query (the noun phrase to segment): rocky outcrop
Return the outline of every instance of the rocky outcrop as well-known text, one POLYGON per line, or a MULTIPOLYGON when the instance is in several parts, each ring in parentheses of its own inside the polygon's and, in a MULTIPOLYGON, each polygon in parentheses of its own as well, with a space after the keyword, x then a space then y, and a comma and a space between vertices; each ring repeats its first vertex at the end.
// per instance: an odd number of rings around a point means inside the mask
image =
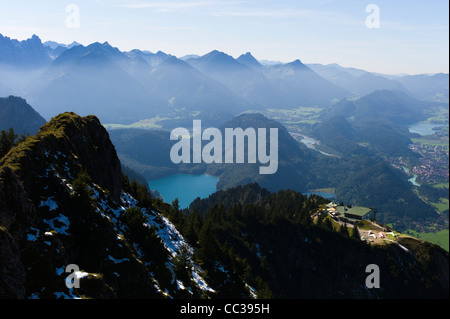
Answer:
POLYGON ((12 149, 0 161, 0 298, 30 298, 34 299, 71 298, 166 298, 180 296, 206 296, 211 290, 201 277, 202 270, 198 267, 192 267, 192 279, 180 285, 173 268, 173 260, 181 247, 188 245, 172 224, 158 212, 153 211, 151 197, 145 186, 139 186, 122 177, 121 165, 107 132, 95 116, 81 117, 73 113, 63 113, 47 122, 37 134, 28 138, 12 149), (67 283, 68 276, 79 281, 79 287, 71 287, 67 283), (74 265, 78 268, 66 268, 74 265))
MULTIPOLYGON (((107 132, 95 116, 81 117, 73 113, 64 113, 54 118, 40 129, 38 133, 20 144, 0 160, 0 297, 13 298, 26 298, 27 268, 36 261, 33 256, 42 254, 38 252, 42 248, 36 239, 47 222, 45 212, 55 209, 44 200, 49 197, 55 199, 54 205, 67 205, 63 200, 69 198, 71 186, 76 176, 82 171, 86 171, 94 183, 106 191, 112 200, 120 201, 121 187, 121 165, 107 132)), ((55 245, 60 247, 61 257, 66 243, 54 237, 55 245)), ((50 253, 48 263, 55 266, 50 253)))
POLYGON ((39 132, 14 149, 4 158, 0 160, 0 166, 11 167, 26 189, 32 189, 36 182, 35 177, 44 175, 51 165, 55 165, 74 176, 79 169, 85 169, 92 178, 103 188, 109 190, 114 199, 119 200, 121 185, 121 165, 113 145, 110 141, 108 133, 95 116, 81 117, 73 113, 63 113, 54 118, 49 122, 42 126, 39 132), (61 154, 63 158, 57 158, 61 154))
POLYGON ((24 298, 25 294, 25 286, 26 274, 25 269, 20 259, 20 246, 19 242, 25 238, 25 231, 26 225, 34 218, 36 210, 34 206, 30 201, 20 182, 10 168, 6 167, 0 169, 0 297, 24 298))

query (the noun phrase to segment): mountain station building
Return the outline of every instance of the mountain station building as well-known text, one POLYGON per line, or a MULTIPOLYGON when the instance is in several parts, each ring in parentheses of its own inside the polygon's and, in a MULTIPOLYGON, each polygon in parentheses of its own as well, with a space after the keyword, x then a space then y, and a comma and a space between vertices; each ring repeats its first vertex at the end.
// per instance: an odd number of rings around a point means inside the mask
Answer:
POLYGON ((353 207, 338 205, 334 202, 330 202, 327 206, 327 211, 330 216, 334 219, 338 221, 348 222, 353 224, 361 220, 375 218, 375 212, 372 208, 368 207, 358 206, 351 206, 353 207))

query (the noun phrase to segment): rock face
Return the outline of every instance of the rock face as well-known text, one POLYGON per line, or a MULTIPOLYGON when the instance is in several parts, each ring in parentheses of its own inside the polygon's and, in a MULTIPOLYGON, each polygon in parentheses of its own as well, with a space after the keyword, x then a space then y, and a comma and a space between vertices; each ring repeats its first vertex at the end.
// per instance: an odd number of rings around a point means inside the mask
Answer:
POLYGON ((33 236, 39 232, 46 220, 42 218, 43 198, 53 192, 62 199, 69 189, 60 183, 65 182, 69 185, 80 170, 85 170, 98 185, 109 192, 112 199, 119 200, 121 189, 121 166, 113 145, 109 142, 109 136, 96 117, 90 116, 82 118, 72 113, 65 113, 57 117, 42 127, 38 134, 32 137, 13 150, 0 161, 0 297, 26 298, 26 279, 28 275, 24 265, 29 265, 25 255, 37 253, 37 247, 31 247, 36 242, 33 236))
POLYGON ((0 297, 24 298, 25 294, 25 286, 26 274, 25 269, 20 259, 20 240, 25 239, 25 230, 22 221, 26 221, 26 223, 32 223, 35 218, 36 212, 36 207, 30 202, 27 194, 17 177, 9 167, 0 168, 0 297))
POLYGON ((145 205, 124 191, 122 183, 126 181, 128 189, 132 192, 129 181, 123 177, 120 162, 107 132, 95 116, 81 117, 73 113, 63 113, 47 122, 36 135, 29 137, 0 159, 0 298, 146 298, 176 297, 184 294, 200 296, 209 288, 199 275, 201 268, 193 268, 192 275, 198 281, 179 286, 173 267, 173 261, 181 247, 188 245, 170 222, 152 209, 149 194, 140 196, 148 196, 145 205), (67 285, 67 278, 71 275, 71 283, 79 282, 80 288, 67 285))
POLYGON ((110 191, 114 199, 119 199, 121 187, 121 165, 114 147, 110 141, 108 132, 103 127, 95 116, 80 117, 73 113, 63 113, 44 125, 36 136, 32 137, 15 149, 12 153, 1 160, 0 165, 12 167, 23 184, 30 188, 36 181, 34 177, 44 173, 52 165, 58 164, 66 171, 73 170, 69 173, 73 174, 82 168, 102 187, 110 191), (68 157, 67 161, 57 160, 59 155, 68 157))
POLYGON ((0 297, 23 298, 25 295, 25 291, 24 287, 26 276, 25 270, 20 260, 19 248, 17 243, 11 236, 5 228, 0 227, 0 297))
POLYGON ((37 35, 33 35, 31 38, 21 41, 9 38, 0 34, 0 63, 8 64, 15 67, 40 67, 48 65, 51 61, 41 40, 37 35))

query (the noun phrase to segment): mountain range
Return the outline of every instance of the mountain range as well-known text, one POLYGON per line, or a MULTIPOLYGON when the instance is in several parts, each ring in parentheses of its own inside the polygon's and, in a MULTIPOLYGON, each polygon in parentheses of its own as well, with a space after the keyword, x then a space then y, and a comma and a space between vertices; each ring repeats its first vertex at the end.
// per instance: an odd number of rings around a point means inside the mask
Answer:
POLYGON ((304 64, 298 59, 289 63, 262 64, 248 52, 235 59, 226 53, 214 50, 202 56, 191 55, 180 58, 161 52, 153 53, 136 49, 128 52, 123 52, 107 43, 95 43, 85 46, 74 43, 67 45, 49 41, 44 43, 35 35, 27 40, 19 41, 0 35, 0 95, 22 95, 47 121, 53 116, 68 110, 84 115, 95 113, 105 123, 117 123, 128 124, 159 115, 176 111, 188 114, 194 112, 227 112, 231 117, 249 109, 282 108, 295 108, 301 106, 317 106, 326 107, 342 99, 360 97, 380 89, 397 90, 424 100, 448 102, 448 74, 390 77, 335 65, 304 64), (128 105, 133 105, 133 112, 129 109, 128 105))
POLYGON ((335 63, 326 65, 318 64, 307 64, 311 69, 326 79, 335 84, 344 88, 351 93, 351 97, 356 98, 369 94, 377 90, 391 90, 400 91, 420 100, 448 103, 449 99, 449 78, 448 74, 441 73, 432 75, 428 74, 406 75, 391 75, 368 72, 364 70, 347 67, 343 67, 335 63))
POLYGON ((444 103, 418 100, 409 89, 424 83, 420 96, 435 100, 437 95, 444 97, 448 88, 447 75, 397 76, 386 76, 337 65, 306 65, 298 59, 289 63, 261 63, 248 52, 236 58, 216 50, 201 56, 192 55, 179 58, 160 51, 155 53, 138 50, 123 52, 106 42, 85 46, 74 43, 65 46, 50 42, 45 44, 36 36, 22 42, 2 36, 1 46, 16 53, 0 55, 3 89, 13 88, 46 119, 66 110, 83 115, 94 114, 104 123, 117 123, 128 124, 156 117, 163 122, 169 120, 172 126, 190 126, 193 119, 207 119, 214 126, 231 125, 235 127, 255 125, 279 127, 281 144, 279 171, 273 176, 261 176, 256 173, 256 166, 244 164, 235 166, 217 165, 182 168, 173 165, 167 158, 168 154, 164 132, 119 131, 110 133, 123 161, 148 179, 165 176, 181 169, 191 172, 206 172, 220 177, 219 188, 224 189, 255 181, 273 192, 287 187, 302 192, 332 186, 343 200, 376 206, 384 211, 389 221, 398 220, 420 218, 426 220, 435 213, 413 194, 405 176, 392 171, 377 157, 407 157, 412 163, 417 162, 417 155, 410 150, 411 136, 406 126, 424 120, 426 110, 444 103), (251 110, 258 112, 271 108, 296 108, 300 106, 318 106, 320 122, 301 129, 321 142, 319 148, 336 156, 317 159, 318 153, 297 144, 279 122, 238 114, 251 110), (378 175, 385 177, 386 182, 397 189, 398 198, 385 197, 384 188, 374 189, 369 182, 378 175), (15 55, 30 57, 30 63, 19 67, 22 62, 12 60, 15 55), (342 170, 353 173, 342 176, 342 170))
MULTIPOLYGON (((433 205, 448 204, 445 176, 438 182, 414 186, 401 168, 421 166, 422 155, 410 147, 420 137, 407 128, 418 122, 437 120, 448 125, 443 116, 448 115, 448 74, 386 75, 338 65, 307 64, 298 59, 288 63, 258 60, 249 51, 237 57, 215 50, 203 55, 187 55, 179 58, 161 51, 155 53, 136 49, 124 52, 106 42, 89 44, 44 42, 36 34, 23 42, 0 35, 0 130, 13 130, 28 137, 2 132, 0 167, 0 298, 386 298, 448 298, 448 253, 437 246, 396 232, 448 229, 448 211, 433 205), (275 174, 263 175, 259 173, 260 164, 174 164, 170 158, 170 130, 176 127, 192 127, 193 120, 202 120, 202 127, 217 127, 224 136, 226 128, 278 128, 278 168, 275 174), (152 187, 151 180, 178 173, 215 175, 218 179, 217 191, 208 198, 194 200, 188 209, 180 209, 177 200, 167 203, 152 187), (363 221, 355 228, 336 222, 324 212, 328 200, 314 194, 324 189, 333 193, 334 199, 345 204, 370 207, 376 212, 376 222, 363 221), (359 227, 398 234, 378 245, 364 243, 357 231, 359 227), (364 283, 366 265, 374 263, 382 268, 383 289, 371 290, 364 283), (81 290, 66 287, 67 265, 79 266, 80 270, 72 275, 81 280, 81 290), (313 147, 304 141, 314 140, 313 147)), ((444 164, 446 144, 448 160, 448 131, 442 130, 433 142, 432 152, 440 150, 439 166, 444 164)))

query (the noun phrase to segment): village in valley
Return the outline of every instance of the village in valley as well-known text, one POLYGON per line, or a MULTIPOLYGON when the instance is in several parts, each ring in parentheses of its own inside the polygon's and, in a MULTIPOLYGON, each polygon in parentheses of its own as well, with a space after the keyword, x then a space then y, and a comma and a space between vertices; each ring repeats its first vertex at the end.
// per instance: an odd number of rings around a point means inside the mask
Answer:
POLYGON ((397 157, 385 158, 395 168, 403 170, 410 177, 414 175, 417 176, 421 183, 425 183, 431 185, 446 182, 448 183, 449 175, 449 141, 448 124, 446 125, 434 130, 433 134, 412 138, 412 144, 407 146, 410 150, 418 155, 417 161, 413 162, 404 157, 397 157))
POLYGON ((426 181, 429 183, 434 183, 438 182, 443 179, 448 181, 449 175, 449 154, 448 149, 446 149, 440 145, 435 146, 431 145, 423 144, 416 142, 408 146, 413 151, 421 155, 420 160, 420 165, 413 166, 412 173, 422 177, 426 181))
POLYGON ((393 157, 386 160, 394 167, 398 169, 402 169, 407 175, 411 176, 415 175, 420 178, 421 181, 430 184, 435 184, 444 181, 448 181, 449 175, 449 154, 448 150, 440 145, 433 146, 417 142, 409 145, 409 149, 420 155, 419 162, 411 167, 411 169, 407 168, 409 166, 407 160, 402 157, 393 157))

